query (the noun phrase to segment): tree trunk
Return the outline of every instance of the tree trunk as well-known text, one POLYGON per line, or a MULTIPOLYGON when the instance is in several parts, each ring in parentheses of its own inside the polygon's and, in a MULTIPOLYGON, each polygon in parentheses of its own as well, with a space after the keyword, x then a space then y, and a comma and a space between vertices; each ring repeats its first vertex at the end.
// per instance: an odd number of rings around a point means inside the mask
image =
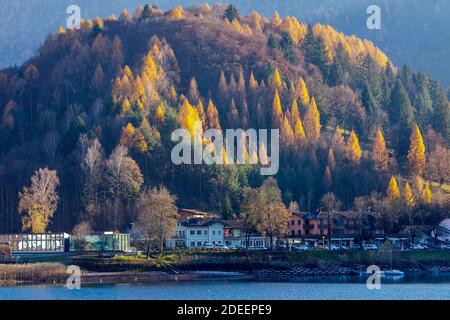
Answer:
POLYGON ((151 248, 150 241, 148 241, 147 245, 146 256, 148 260, 150 257, 150 250, 151 248))
POLYGON ((328 247, 329 245, 329 249, 331 252, 331 215, 329 211, 328 216, 328 238, 329 242, 328 247))

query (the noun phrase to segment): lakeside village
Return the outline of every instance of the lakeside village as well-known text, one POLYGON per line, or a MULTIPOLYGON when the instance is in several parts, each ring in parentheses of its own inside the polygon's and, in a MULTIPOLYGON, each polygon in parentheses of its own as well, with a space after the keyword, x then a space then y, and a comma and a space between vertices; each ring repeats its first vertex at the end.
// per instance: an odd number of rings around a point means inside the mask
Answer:
MULTIPOLYGON (((377 214, 367 213, 360 217, 354 212, 334 212, 331 218, 330 213, 324 211, 308 212, 293 212, 290 219, 288 236, 281 238, 264 236, 255 232, 250 233, 246 231, 243 220, 224 220, 212 213, 191 209, 178 209, 179 218, 174 236, 168 237, 164 242, 164 250, 169 252, 178 250, 227 251, 305 251, 319 249, 334 251, 360 250, 369 251, 378 250, 383 243, 389 242, 392 249, 398 251, 417 250, 450 249, 450 218, 445 219, 435 228, 425 230, 412 242, 411 237, 407 230, 398 234, 385 234, 381 220, 377 214)), ((21 258, 33 256, 65 254, 69 253, 86 254, 98 253, 107 254, 114 254, 118 253, 132 255, 141 254, 143 249, 139 235, 131 233, 103 232, 95 232, 88 234, 75 236, 66 233, 56 234, 0 234, 0 261, 6 261, 12 258, 21 258)))

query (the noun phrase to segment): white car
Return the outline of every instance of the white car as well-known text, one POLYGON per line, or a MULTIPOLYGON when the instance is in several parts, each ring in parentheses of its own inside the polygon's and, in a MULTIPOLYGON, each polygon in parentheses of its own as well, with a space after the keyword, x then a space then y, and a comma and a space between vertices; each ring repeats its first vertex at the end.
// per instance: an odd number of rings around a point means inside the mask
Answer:
POLYGON ((325 248, 326 250, 337 251, 342 249, 338 246, 333 244, 332 243, 330 247, 330 245, 326 245, 325 248))
POLYGON ((203 247, 203 248, 207 249, 211 249, 215 248, 214 245, 210 244, 212 243, 206 243, 208 244, 204 244, 203 247))
POLYGON ((292 245, 292 250, 301 251, 306 251, 310 249, 307 245, 301 244, 297 244, 299 245, 292 245))
POLYGON ((217 244, 216 243, 215 248, 224 250, 228 250, 229 248, 224 244, 217 244))
POLYGON ((418 244, 411 244, 410 248, 413 250, 425 250, 427 249, 424 245, 418 244))
POLYGON ((374 251, 378 250, 378 247, 374 244, 363 244, 362 248, 364 249, 362 250, 369 251, 374 251))

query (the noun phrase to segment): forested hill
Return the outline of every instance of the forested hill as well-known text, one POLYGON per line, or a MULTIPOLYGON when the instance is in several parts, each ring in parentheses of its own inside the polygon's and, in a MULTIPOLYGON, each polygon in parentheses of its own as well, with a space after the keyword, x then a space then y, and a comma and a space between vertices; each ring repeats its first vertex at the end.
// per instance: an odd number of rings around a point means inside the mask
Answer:
MULTIPOLYGON (((445 62, 450 52, 450 29, 447 24, 450 19, 450 2, 445 0, 314 0, 276 1, 266 0, 231 0, 243 14, 248 14, 255 9, 263 15, 271 16, 276 9, 282 15, 292 15, 304 22, 312 24, 319 23, 331 24, 338 30, 374 41, 397 65, 412 64, 414 70, 426 72, 439 79, 446 88, 450 85, 450 65, 445 62), (366 27, 367 11, 368 5, 377 5, 381 8, 382 30, 370 30, 366 27)), ((0 21, 0 68, 22 63, 34 54, 45 37, 60 25, 65 25, 67 17, 66 10, 69 4, 80 5, 82 16, 86 18, 105 17, 111 14, 119 14, 122 9, 126 8, 133 12, 135 7, 142 3, 142 0, 79 0, 75 2, 71 0, 24 0, 18 1, 0 0, 0 8, 3 15, 0 21)), ((153 3, 165 10, 179 4, 187 6, 204 3, 197 0, 154 0, 153 3)))
POLYGON ((169 136, 179 126, 192 130, 192 121, 201 120, 205 128, 279 128, 281 137, 280 171, 276 177, 286 205, 295 201, 304 210, 314 210, 325 192, 334 192, 345 207, 352 208, 355 198, 363 196, 384 197, 389 183, 391 192, 393 183, 401 189, 410 183, 416 192, 417 201, 445 210, 448 198, 426 181, 443 184, 448 182, 448 167, 449 109, 446 93, 436 80, 422 73, 413 73, 409 67, 397 68, 372 42, 336 32, 330 25, 309 26, 293 17, 263 17, 256 12, 244 17, 234 8, 220 5, 186 8, 176 7, 165 12, 153 6, 145 5, 132 14, 124 10, 120 16, 84 21, 81 29, 75 31, 60 29, 48 37, 36 56, 20 67, 0 70, 0 232, 19 231, 18 195, 36 169, 46 167, 57 171, 60 180, 58 209, 50 228, 55 231, 68 230, 81 220, 87 220, 98 230, 125 228, 133 218, 133 202, 146 187, 164 185, 177 195, 179 205, 212 210, 227 217, 239 212, 244 187, 261 185, 263 179, 256 165, 194 166, 174 166, 169 158, 173 145, 169 136))

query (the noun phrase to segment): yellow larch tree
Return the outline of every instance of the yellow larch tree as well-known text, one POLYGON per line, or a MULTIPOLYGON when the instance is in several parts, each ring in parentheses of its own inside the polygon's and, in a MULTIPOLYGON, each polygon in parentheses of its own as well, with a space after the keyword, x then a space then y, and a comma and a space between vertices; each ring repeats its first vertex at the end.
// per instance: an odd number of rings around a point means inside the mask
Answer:
POLYGON ((306 135, 304 130, 303 125, 300 118, 298 118, 295 124, 294 129, 294 135, 295 141, 301 143, 299 144, 303 144, 306 140, 306 135))
POLYGON ((409 183, 407 181, 405 184, 404 194, 404 198, 405 204, 406 205, 408 209, 410 209, 414 208, 415 204, 416 204, 413 192, 411 187, 409 183))
POLYGON ((149 81, 153 82, 157 78, 158 68, 157 64, 155 62, 153 57, 151 53, 149 53, 145 56, 143 64, 143 72, 147 77, 149 81))
POLYGON ((177 119, 177 120, 181 127, 189 131, 189 132, 193 137, 195 132, 194 131, 195 123, 200 120, 197 110, 189 103, 188 99, 184 99, 183 105, 181 107, 178 114, 177 119))
POLYGON ((424 172, 426 163, 425 154, 425 147, 421 133, 419 128, 416 124, 413 129, 411 134, 409 151, 407 157, 409 164, 409 169, 412 176, 417 175, 422 177, 424 172))
POLYGON ((189 85, 188 97, 192 103, 197 103, 199 99, 199 94, 197 82, 195 78, 192 78, 189 85))
POLYGON ((385 140, 382 132, 380 128, 379 130, 378 128, 375 141, 373 146, 372 155, 372 160, 374 161, 375 167, 378 171, 386 171, 388 167, 389 161, 389 157, 385 142, 385 140))
POLYGON ((199 100, 197 105, 196 106, 197 112, 202 123, 203 128, 206 128, 206 115, 205 113, 203 104, 201 100, 199 100))
POLYGON ((302 105, 305 107, 306 107, 309 105, 310 101, 309 91, 308 90, 305 82, 303 78, 301 77, 300 76, 297 87, 298 92, 298 96, 302 105))
POLYGON ((140 76, 137 76, 133 84, 133 94, 132 96, 134 100, 139 100, 145 104, 146 101, 145 88, 143 84, 140 76))
POLYGON ((358 138, 354 130, 352 130, 347 144, 348 159, 352 162, 356 164, 360 164, 361 162, 362 154, 362 150, 360 146, 358 138))
POLYGON ((112 94, 113 100, 115 103, 122 98, 122 87, 121 78, 119 77, 117 77, 114 82, 112 90, 112 94))
POLYGON ((209 100, 206 113, 207 125, 208 128, 211 129, 216 129, 221 130, 220 122, 219 119, 219 115, 217 109, 213 103, 212 100, 209 100))
POLYGON ((286 116, 284 116, 283 122, 281 127, 280 130, 281 141, 281 145, 285 147, 288 147, 292 145, 294 141, 294 133, 290 124, 286 116))
POLYGON ((297 101, 295 100, 293 100, 290 112, 290 116, 291 124, 295 126, 298 120, 300 120, 300 114, 297 101))
POLYGON ((272 78, 272 87, 277 90, 281 91, 282 89, 283 84, 278 68, 276 68, 274 74, 272 78))
POLYGON ((399 190, 397 182, 394 176, 392 176, 389 183, 387 191, 387 199, 392 203, 396 201, 400 198, 400 190, 399 190))
POLYGON ((272 17, 271 23, 272 21, 273 26, 278 27, 282 24, 283 21, 282 20, 278 12, 279 11, 275 11, 272 17))
POLYGON ((133 75, 132 71, 128 65, 126 65, 123 69, 124 74, 127 76, 130 81, 134 79, 134 75, 133 75))
POLYGON ((165 118, 165 109, 163 105, 161 104, 159 104, 156 109, 155 114, 155 121, 160 124, 164 122, 165 118))
POLYGON ((241 96, 245 96, 246 90, 246 82, 244 76, 242 66, 240 69, 238 80, 238 91, 241 96))
POLYGON ((255 92, 258 88, 258 83, 255 78, 253 72, 251 72, 249 82, 249 87, 252 92, 255 92))
POLYGON ((275 93, 272 105, 272 120, 275 127, 280 127, 281 123, 282 125, 283 118, 283 114, 280 97, 277 89, 276 88, 275 93))
POLYGON ((170 18, 178 20, 183 19, 184 13, 183 8, 180 6, 178 6, 176 7, 170 11, 169 16, 170 18))
POLYGON ((305 39, 307 32, 307 26, 304 24, 300 24, 298 20, 294 17, 288 16, 286 16, 283 21, 279 26, 280 30, 288 33, 291 37, 295 45, 297 45, 304 39, 305 39))
POLYGON ((169 94, 169 98, 170 104, 171 102, 174 106, 177 103, 178 97, 176 90, 174 86, 175 85, 171 85, 170 91, 169 94))
POLYGON ((142 132, 141 131, 137 131, 135 135, 134 147, 139 153, 144 154, 149 150, 149 147, 142 132))
POLYGON ((313 96, 309 105, 304 121, 304 126, 307 138, 312 142, 316 142, 319 139, 321 130, 320 119, 320 114, 318 110, 316 102, 314 97, 313 96))
POLYGON ((126 114, 128 114, 131 110, 131 104, 129 100, 127 99, 129 98, 125 98, 125 99, 122 104, 121 109, 121 113, 125 115, 126 114))
POLYGON ((426 183, 425 186, 424 195, 423 200, 425 204, 430 205, 432 201, 432 194, 429 183, 426 183))
POLYGON ((130 123, 128 123, 126 127, 122 128, 122 131, 119 143, 124 146, 130 148, 132 148, 134 144, 134 140, 136 132, 136 130, 134 126, 130 123))

